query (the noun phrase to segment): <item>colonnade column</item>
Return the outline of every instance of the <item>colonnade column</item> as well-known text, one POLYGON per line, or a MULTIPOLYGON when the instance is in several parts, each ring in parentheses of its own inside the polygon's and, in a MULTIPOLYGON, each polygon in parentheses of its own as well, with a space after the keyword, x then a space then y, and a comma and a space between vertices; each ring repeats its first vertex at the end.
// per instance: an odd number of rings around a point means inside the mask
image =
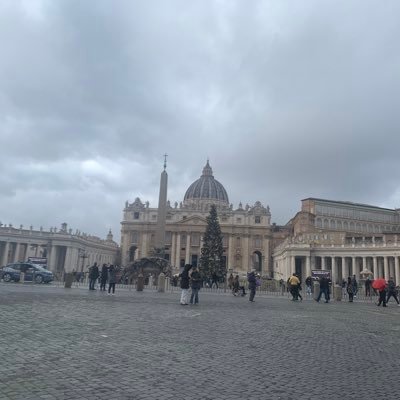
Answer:
POLYGON ((4 266, 8 264, 8 258, 9 248, 10 242, 6 242, 4 250, 4 252, 2 260, 2 266, 4 266))
POLYGON ((341 257, 342 267, 341 266, 342 272, 342 280, 347 278, 346 263, 346 257, 341 257))
POLYGON ((335 261, 336 261, 334 256, 332 256, 331 259, 331 272, 332 276, 331 277, 332 284, 333 286, 336 282, 337 278, 337 266, 335 261))
POLYGON ((17 241, 16 245, 14 257, 14 262, 22 261, 26 261, 25 260, 21 260, 19 259, 20 247, 20 243, 18 242, 17 241))
POLYGON ((190 234, 187 234, 186 239, 186 245, 185 260, 185 264, 189 264, 190 262, 190 234))
POLYGON ((180 242, 181 238, 180 233, 177 234, 176 245, 176 254, 175 263, 175 267, 179 269, 180 267, 180 252, 181 244, 180 242))
POLYGON ((326 269, 325 258, 324 256, 321 256, 321 270, 325 270, 326 269))
POLYGON ((310 277, 311 275, 311 256, 306 256, 306 277, 310 277))
POLYGON ((384 276, 385 280, 388 280, 389 278, 389 272, 388 257, 386 256, 382 257, 384 258, 384 276))
POLYGON ((377 257, 375 256, 373 256, 373 278, 376 279, 378 278, 378 274, 377 261, 377 257))
POLYGON ((395 281, 396 285, 399 285, 400 283, 400 272, 399 259, 397 255, 394 256, 395 262, 395 281))
POLYGON ((362 266, 362 270, 366 270, 367 268, 367 263, 366 258, 364 255, 362 258, 362 264, 363 262, 362 266))
POLYGON ((356 264, 356 257, 353 256, 352 259, 352 274, 350 275, 355 275, 356 280, 358 281, 359 279, 359 269, 356 264))

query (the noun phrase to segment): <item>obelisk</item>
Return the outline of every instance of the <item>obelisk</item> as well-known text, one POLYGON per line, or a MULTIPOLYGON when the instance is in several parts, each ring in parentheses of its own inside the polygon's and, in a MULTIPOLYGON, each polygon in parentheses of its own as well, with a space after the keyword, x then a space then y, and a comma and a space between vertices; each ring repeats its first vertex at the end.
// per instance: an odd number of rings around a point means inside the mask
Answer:
POLYGON ((166 165, 167 153, 164 156, 164 169, 161 174, 160 185, 159 198, 158 209, 157 224, 155 242, 155 252, 159 257, 164 258, 165 250, 165 227, 166 223, 167 201, 167 191, 168 175, 166 171, 166 165))

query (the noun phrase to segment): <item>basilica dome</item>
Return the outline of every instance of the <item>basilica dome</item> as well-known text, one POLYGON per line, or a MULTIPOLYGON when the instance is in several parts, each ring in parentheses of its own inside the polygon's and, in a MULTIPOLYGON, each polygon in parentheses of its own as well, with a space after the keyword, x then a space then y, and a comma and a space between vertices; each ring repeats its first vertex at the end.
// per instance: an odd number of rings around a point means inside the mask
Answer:
POLYGON ((201 177, 190 185, 185 194, 184 199, 184 203, 188 204, 201 201, 201 202, 214 203, 229 206, 229 202, 227 193, 225 189, 221 183, 214 179, 212 170, 208 161, 203 170, 201 177))

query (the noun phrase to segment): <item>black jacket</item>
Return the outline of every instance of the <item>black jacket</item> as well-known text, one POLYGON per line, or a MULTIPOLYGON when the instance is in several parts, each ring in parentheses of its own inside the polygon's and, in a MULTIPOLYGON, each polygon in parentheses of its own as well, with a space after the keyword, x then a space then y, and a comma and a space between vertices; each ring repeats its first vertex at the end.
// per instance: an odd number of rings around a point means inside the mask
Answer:
POLYGON ((191 265, 186 265, 184 268, 183 272, 179 275, 181 279, 180 284, 181 289, 189 289, 189 272, 192 267, 191 265))

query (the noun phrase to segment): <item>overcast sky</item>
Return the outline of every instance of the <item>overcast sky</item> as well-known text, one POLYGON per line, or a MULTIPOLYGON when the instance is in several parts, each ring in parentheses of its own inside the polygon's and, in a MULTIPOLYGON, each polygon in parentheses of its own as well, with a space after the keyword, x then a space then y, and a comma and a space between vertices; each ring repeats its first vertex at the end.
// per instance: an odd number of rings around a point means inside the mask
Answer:
POLYGON ((156 207, 164 152, 168 153, 169 200, 181 202, 190 184, 199 177, 208 157, 215 176, 226 188, 231 204, 253 204, 258 200, 271 208, 273 222, 284 225, 300 208, 300 199, 311 197, 359 202, 392 208, 400 207, 400 132, 399 128, 400 108, 400 2, 396 0, 375 1, 361 0, 308 1, 160 0, 128 1, 116 0, 1 0, 0 5, 0 222, 8 224, 49 228, 67 222, 70 227, 104 238, 110 227, 118 241, 124 203, 138 197, 156 207))

